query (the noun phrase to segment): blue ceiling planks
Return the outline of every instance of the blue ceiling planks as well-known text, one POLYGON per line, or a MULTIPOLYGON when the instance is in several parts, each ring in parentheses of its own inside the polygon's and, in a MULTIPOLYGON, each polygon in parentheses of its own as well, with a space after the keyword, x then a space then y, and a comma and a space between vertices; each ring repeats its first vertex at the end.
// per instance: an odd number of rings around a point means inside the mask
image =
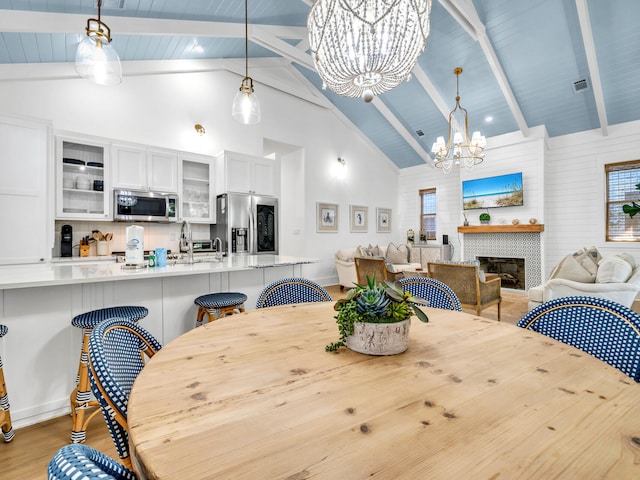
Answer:
MULTIPOLYGON (((424 161, 406 141, 389 123, 377 109, 371 104, 359 99, 341 96, 336 94, 330 90, 320 90, 327 98, 334 105, 386 155, 393 162, 400 168, 404 168, 417 165, 424 164, 424 161)), ((301 74, 307 78, 316 88, 321 89, 322 81, 317 73, 302 67, 297 67, 301 74)))
POLYGON ((502 0, 489 0, 482 3, 482 16, 486 23, 487 33, 492 42, 528 125, 532 126, 545 125, 550 136, 556 136, 599 127, 593 95, 576 96, 573 91, 572 83, 579 80, 589 73, 574 0, 531 2, 506 2, 502 0))
POLYGON ((637 24, 640 19, 640 3, 636 0, 616 0, 616 9, 612 9, 610 3, 592 0, 588 2, 599 69, 601 76, 608 120, 609 124, 617 124, 638 119, 640 108, 640 42, 640 30, 637 24))
MULTIPOLYGON (((600 127, 593 87, 576 94, 572 83, 585 79, 592 85, 575 0, 472 0, 528 127, 544 125, 552 137, 600 127)), ((455 107, 456 81, 452 70, 460 65, 464 70, 460 78, 461 105, 468 110, 470 131, 479 130, 487 137, 517 131, 519 126, 481 45, 464 30, 442 5, 447 2, 433 0, 427 49, 417 63, 432 83, 448 112, 455 107)), ((640 119, 640 29, 636 26, 640 15, 640 0, 587 0, 608 123, 615 124, 640 119)), ((51 33, 35 20, 32 32, 0 32, 0 64, 72 62, 87 19, 97 17, 96 0, 0 0, 0 15, 8 9, 80 15, 81 20, 73 32, 51 33)), ((244 58, 244 38, 227 38, 211 36, 124 34, 113 31, 113 45, 123 61, 151 61, 155 60, 244 58)), ((244 25, 244 2, 237 0, 103 0, 102 17, 107 24, 115 17, 226 22, 244 25)), ((426 153, 437 136, 446 136, 447 119, 415 78, 378 97, 426 153), (425 136, 415 135, 421 129, 425 136)), ((324 95, 383 152, 401 168, 424 163, 423 159, 374 106, 325 91, 324 95)), ((306 27, 310 1, 250 0, 249 5, 249 23, 259 25, 306 27)), ((249 40, 250 58, 279 58, 279 54, 249 40)), ((319 90, 321 83, 317 74, 293 63, 319 90)), ((294 46, 301 42, 299 38, 285 38, 285 42, 294 46)))

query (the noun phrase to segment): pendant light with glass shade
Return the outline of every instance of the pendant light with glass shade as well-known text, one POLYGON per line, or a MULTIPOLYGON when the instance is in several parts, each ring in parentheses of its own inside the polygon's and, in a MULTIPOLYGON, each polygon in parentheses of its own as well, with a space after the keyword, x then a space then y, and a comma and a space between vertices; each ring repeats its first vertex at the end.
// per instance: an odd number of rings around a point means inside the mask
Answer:
POLYGON ((98 19, 92 18, 88 19, 86 29, 86 37, 80 42, 76 51, 75 68, 79 75, 92 81, 97 84, 101 85, 110 86, 120 84, 122 80, 122 72, 120 60, 118 54, 111 44, 110 28, 105 23, 101 21, 101 5, 102 1, 98 0, 98 19))
POLYGON ((440 136, 432 146, 434 157, 435 166, 442 169, 445 174, 449 173, 454 167, 463 167, 470 172, 476 164, 482 163, 485 155, 486 139, 478 130, 470 137, 468 127, 468 111, 460 106, 459 83, 459 76, 463 71, 461 67, 456 67, 453 72, 456 76, 456 105, 449 115, 449 123, 447 143, 445 144, 444 137, 440 136))
POLYGON ((242 81, 238 93, 235 95, 232 106, 232 118, 242 124, 256 124, 260 122, 261 118, 261 113, 259 101, 254 91, 253 80, 248 74, 248 5, 247 7, 248 0, 245 0, 245 76, 242 81))

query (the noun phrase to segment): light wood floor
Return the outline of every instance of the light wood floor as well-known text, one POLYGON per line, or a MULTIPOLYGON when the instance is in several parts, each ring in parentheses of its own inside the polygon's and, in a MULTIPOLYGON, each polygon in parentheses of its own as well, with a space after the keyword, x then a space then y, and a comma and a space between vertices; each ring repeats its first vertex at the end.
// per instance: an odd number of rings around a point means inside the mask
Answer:
MULTIPOLYGON (((16 430, 16 434, 12 443, 4 444, 0 439, 0 480, 29 479, 46 479, 47 464, 59 448, 69 443, 70 439, 71 421, 70 414, 31 426, 16 430)), ((86 444, 91 446, 101 451, 115 459, 118 457, 101 414, 99 414, 89 425, 86 444)), ((501 321, 515 324, 527 311, 527 296, 523 293, 513 293, 502 291, 501 321)), ((346 290, 341 291, 338 286, 326 287, 335 301, 345 295, 346 290)), ((482 317, 497 319, 497 306, 492 306, 482 312, 482 317)), ((475 314, 475 311, 464 309, 465 312, 475 314)), ((11 393, 9 384, 9 398, 11 393)))

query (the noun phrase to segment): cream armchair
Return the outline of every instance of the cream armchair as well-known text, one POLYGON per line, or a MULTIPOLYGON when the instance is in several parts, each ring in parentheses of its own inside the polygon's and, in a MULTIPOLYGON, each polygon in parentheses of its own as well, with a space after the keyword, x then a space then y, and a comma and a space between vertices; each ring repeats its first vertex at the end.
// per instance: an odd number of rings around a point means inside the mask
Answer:
POLYGON ((631 308, 634 301, 640 290, 640 268, 636 267, 634 274, 627 282, 617 283, 583 283, 560 278, 550 279, 542 285, 530 288, 528 292, 528 311, 543 303, 553 299, 570 296, 585 296, 601 298, 616 302, 627 307, 631 308))
POLYGON ((586 296, 600 298, 616 302, 627 307, 631 308, 640 291, 640 265, 636 265, 634 258, 626 253, 608 255, 596 263, 578 262, 581 257, 579 253, 566 256, 551 273, 551 278, 541 285, 529 288, 528 293, 528 309, 530 310, 545 302, 562 297, 573 296, 586 296), (590 276, 577 268, 583 264, 591 266, 590 276))
POLYGON ((340 249, 335 254, 335 265, 340 287, 340 289, 348 288, 347 289, 353 288, 355 283, 357 283, 357 277, 354 259, 355 249, 340 249))

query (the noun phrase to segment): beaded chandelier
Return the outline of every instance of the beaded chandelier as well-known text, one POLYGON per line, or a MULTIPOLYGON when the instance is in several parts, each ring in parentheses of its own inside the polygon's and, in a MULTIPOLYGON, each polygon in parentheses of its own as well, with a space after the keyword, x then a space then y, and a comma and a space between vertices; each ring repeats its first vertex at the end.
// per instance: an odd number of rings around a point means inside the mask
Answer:
POLYGON ((419 56, 426 47, 426 40, 429 34, 429 17, 432 0, 317 0, 311 10, 308 20, 310 48, 315 66, 323 81, 323 88, 328 87, 337 94, 371 101, 374 95, 378 95, 394 88, 405 79, 409 80, 411 72, 419 56))

